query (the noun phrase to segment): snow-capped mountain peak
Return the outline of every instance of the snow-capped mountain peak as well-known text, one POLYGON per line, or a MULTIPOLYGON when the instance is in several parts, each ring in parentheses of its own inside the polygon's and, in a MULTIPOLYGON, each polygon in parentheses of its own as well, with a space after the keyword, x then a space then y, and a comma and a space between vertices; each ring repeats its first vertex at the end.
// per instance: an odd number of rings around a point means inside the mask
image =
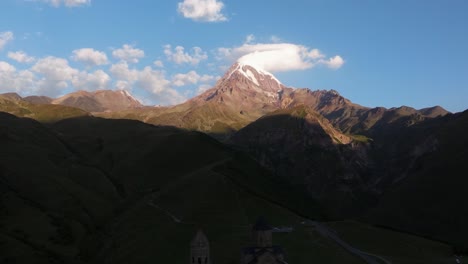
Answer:
POLYGON ((250 88, 257 90, 259 89, 264 91, 277 93, 281 91, 284 87, 282 83, 272 74, 264 70, 253 65, 247 64, 241 62, 237 62, 232 66, 221 81, 222 82, 230 81, 233 78, 237 80, 242 82, 242 78, 246 80, 252 84, 250 88))
POLYGON ((257 117, 279 106, 283 92, 286 88, 273 74, 251 65, 237 62, 233 65, 217 83, 213 88, 208 90, 190 101, 202 104, 206 102, 214 102, 225 105, 234 110, 257 117), (259 106, 263 106, 259 112, 259 106))

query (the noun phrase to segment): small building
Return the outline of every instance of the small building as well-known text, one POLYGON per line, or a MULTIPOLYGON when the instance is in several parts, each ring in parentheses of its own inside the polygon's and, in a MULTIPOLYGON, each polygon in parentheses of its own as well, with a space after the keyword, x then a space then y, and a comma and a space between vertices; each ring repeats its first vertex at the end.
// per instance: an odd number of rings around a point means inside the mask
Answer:
POLYGON ((241 264, 288 264, 284 260, 284 252, 281 246, 273 245, 272 240, 273 227, 269 225, 265 218, 260 217, 257 221, 253 227, 252 232, 253 241, 256 245, 243 248, 241 254, 241 264))
POLYGON ((195 236, 192 240, 190 244, 190 262, 188 263, 195 264, 211 264, 210 251, 209 241, 208 240, 206 236, 202 231, 203 230, 198 230, 195 236))

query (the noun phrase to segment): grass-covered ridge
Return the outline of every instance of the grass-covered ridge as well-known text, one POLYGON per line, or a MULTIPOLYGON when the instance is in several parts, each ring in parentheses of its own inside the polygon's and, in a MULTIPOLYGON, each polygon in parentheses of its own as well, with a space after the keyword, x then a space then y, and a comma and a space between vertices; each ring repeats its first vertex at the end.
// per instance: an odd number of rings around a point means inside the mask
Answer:
POLYGON ((5 97, 0 95, 0 111, 6 112, 14 115, 20 117, 25 117, 34 119, 41 122, 47 123, 51 123, 59 121, 64 119, 83 116, 87 116, 90 114, 83 110, 77 108, 60 105, 48 104, 36 104, 30 103, 21 99, 17 99, 5 97))

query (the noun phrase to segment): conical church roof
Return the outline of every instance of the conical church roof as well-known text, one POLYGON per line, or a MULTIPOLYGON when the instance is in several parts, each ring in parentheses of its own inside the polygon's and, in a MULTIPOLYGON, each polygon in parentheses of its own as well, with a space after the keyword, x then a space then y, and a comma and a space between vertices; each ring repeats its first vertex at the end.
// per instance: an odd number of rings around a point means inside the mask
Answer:
POLYGON ((191 246, 205 246, 209 244, 207 236, 205 235, 201 229, 199 230, 198 230, 194 238, 193 238, 191 242, 191 246))

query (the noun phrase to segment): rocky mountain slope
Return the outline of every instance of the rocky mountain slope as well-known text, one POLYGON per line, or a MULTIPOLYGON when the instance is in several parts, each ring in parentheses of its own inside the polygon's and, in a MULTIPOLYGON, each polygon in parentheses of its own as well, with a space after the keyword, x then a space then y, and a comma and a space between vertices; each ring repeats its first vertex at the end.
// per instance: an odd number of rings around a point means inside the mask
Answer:
POLYGON ((169 125, 182 128, 200 131, 214 135, 222 139, 268 113, 276 110, 292 108, 304 105, 324 116, 337 128, 346 133, 365 134, 376 125, 391 122, 397 119, 410 116, 415 123, 418 118, 423 119, 446 115, 447 111, 440 107, 427 108, 419 110, 404 106, 399 108, 386 109, 382 107, 370 108, 358 105, 343 97, 335 90, 322 90, 296 89, 285 86, 273 75, 265 71, 246 64, 236 63, 230 68, 214 87, 182 104, 171 107, 146 108, 142 109, 117 111, 96 114, 108 118, 128 118, 159 125, 169 125))
POLYGON ((117 111, 129 109, 133 109, 142 107, 142 104, 127 92, 123 90, 116 91, 104 90, 100 90, 94 92, 80 91, 68 94, 59 98, 55 99, 50 102, 53 104, 57 104, 69 106, 79 108, 89 112, 94 112, 117 111))
POLYGON ((291 108, 278 110, 266 115, 250 124, 234 134, 228 142, 250 153, 263 165, 280 177, 304 189, 329 210, 329 214, 340 217, 344 216, 359 215, 361 209, 368 205, 368 200, 374 193, 366 172, 369 159, 366 154, 368 143, 356 141, 352 136, 346 135, 334 128, 328 120, 310 108, 303 105, 291 108))
POLYGON ((468 230, 463 223, 468 221, 468 212, 464 204, 466 200, 464 193, 468 185, 468 181, 466 177, 468 151, 467 153, 468 139, 466 131, 468 127, 468 111, 461 113, 453 114, 440 118, 433 119, 399 130, 393 130, 390 135, 377 146, 375 146, 377 167, 382 178, 381 184, 389 186, 383 194, 380 204, 367 216, 371 222, 430 237, 444 241, 448 241, 467 251, 468 245, 465 238, 468 230))
POLYGON ((237 63, 230 68, 214 87, 208 90, 202 94, 183 103, 172 107, 147 109, 143 111, 127 111, 98 114, 103 117, 118 118, 128 118, 137 119, 148 123, 160 125, 169 125, 182 128, 200 131, 215 135, 226 135, 238 130, 253 121, 269 112, 280 108, 281 102, 281 95, 285 87, 271 74, 248 65, 237 63))

